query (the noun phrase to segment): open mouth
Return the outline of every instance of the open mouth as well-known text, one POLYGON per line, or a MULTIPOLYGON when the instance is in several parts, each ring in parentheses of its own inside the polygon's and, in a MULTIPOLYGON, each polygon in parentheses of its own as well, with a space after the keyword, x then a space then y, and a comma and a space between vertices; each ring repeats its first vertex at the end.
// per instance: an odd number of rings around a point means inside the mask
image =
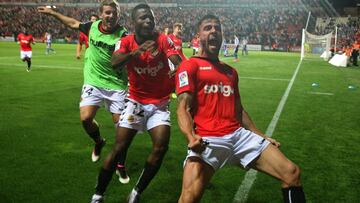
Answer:
POLYGON ((215 38, 209 38, 208 43, 209 46, 218 46, 219 44, 218 40, 215 38))

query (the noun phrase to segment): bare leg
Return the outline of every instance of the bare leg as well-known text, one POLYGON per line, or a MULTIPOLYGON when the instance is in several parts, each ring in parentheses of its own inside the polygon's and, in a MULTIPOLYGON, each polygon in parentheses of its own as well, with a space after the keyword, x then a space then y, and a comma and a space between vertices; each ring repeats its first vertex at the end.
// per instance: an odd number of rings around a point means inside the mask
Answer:
POLYGON ((186 164, 184 170, 183 177, 182 190, 181 195, 178 201, 180 203, 193 203, 200 202, 202 196, 204 192, 206 186, 209 182, 215 171, 212 167, 196 157, 190 157, 186 162, 186 164))

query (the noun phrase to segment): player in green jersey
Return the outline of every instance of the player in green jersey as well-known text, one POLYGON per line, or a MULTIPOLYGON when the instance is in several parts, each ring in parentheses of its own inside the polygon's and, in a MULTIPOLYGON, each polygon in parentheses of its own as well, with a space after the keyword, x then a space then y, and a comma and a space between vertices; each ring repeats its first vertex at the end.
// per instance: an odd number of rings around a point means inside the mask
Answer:
MULTIPOLYGON (((95 22, 90 22, 82 23, 75 19, 63 15, 48 7, 38 7, 38 12, 53 16, 70 28, 77 29, 88 35, 89 41, 89 47, 86 52, 85 56, 84 71, 84 84, 82 90, 80 106, 80 117, 83 126, 88 135, 94 140, 95 144, 92 154, 92 161, 95 162, 99 160, 101 150, 105 144, 105 139, 100 136, 99 126, 94 118, 100 106, 104 103, 105 107, 112 113, 113 121, 115 125, 118 123, 120 113, 124 106, 124 101, 127 91, 127 74, 123 71, 114 71, 111 64, 111 57, 120 38, 127 35, 127 30, 118 23, 119 19, 119 4, 114 0, 103 0, 100 6, 100 18, 102 19, 95 22)), ((119 176, 120 183, 129 183, 129 178, 124 168, 125 157, 120 157, 116 172, 119 176)))

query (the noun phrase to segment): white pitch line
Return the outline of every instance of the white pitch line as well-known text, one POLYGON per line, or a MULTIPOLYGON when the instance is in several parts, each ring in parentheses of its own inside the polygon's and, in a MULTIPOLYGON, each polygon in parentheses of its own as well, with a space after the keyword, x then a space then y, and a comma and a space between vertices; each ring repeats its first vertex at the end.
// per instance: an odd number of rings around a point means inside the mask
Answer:
MULTIPOLYGON (((279 119, 284 107, 290 92, 299 70, 301 65, 302 60, 300 60, 294 73, 289 83, 285 92, 281 99, 270 123, 265 133, 267 136, 271 137, 279 119)), ((233 202, 236 203, 245 203, 247 200, 249 192, 256 178, 257 171, 252 169, 250 169, 246 174, 244 179, 238 189, 236 194, 235 194, 233 202)))
POLYGON ((282 81, 290 81, 290 79, 275 78, 270 78, 256 77, 240 77, 240 79, 246 79, 261 80, 267 80, 282 81))
POLYGON ((318 92, 308 92, 309 94, 322 95, 332 96, 335 94, 333 93, 318 92))
MULTIPOLYGON (((68 65, 61 66, 57 66, 41 65, 35 65, 35 63, 32 67, 33 70, 33 68, 38 69, 36 68, 45 69, 61 69, 78 70, 82 70, 82 68, 69 67, 65 67, 68 65)), ((19 67, 21 67, 25 68, 26 66, 26 64, 12 64, 4 63, 0 63, 0 68, 6 68, 10 69, 14 67, 11 66, 19 67), (9 67, 2 67, 2 65, 7 66, 9 67)))

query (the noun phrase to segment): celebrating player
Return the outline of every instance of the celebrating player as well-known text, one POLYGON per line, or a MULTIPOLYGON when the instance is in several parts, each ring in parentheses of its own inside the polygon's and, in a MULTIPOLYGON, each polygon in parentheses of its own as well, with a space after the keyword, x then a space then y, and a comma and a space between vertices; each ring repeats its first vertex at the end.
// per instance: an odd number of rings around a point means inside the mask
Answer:
POLYGON ((198 54, 199 50, 199 38, 197 33, 192 40, 191 43, 193 50, 193 54, 191 55, 195 55, 198 54))
MULTIPOLYGON (((87 49, 89 45, 88 44, 88 35, 83 33, 84 32, 80 32, 79 35, 76 51, 76 58, 79 59, 81 58, 82 45, 85 45, 86 50, 87 49)), ((89 19, 90 22, 94 22, 98 20, 100 18, 97 15, 93 14, 92 14, 89 19)))
POLYGON ((115 161, 120 156, 126 155, 128 148, 137 132, 147 130, 151 137, 152 143, 152 150, 147 159, 142 173, 137 183, 130 194, 128 198, 129 203, 139 202, 140 196, 159 170, 163 159, 168 148, 170 136, 170 113, 168 109, 169 95, 174 90, 174 80, 168 64, 168 59, 177 67, 181 59, 171 42, 166 35, 154 31, 155 24, 153 12, 147 4, 138 4, 132 11, 131 16, 135 29, 135 34, 126 36, 119 41, 119 46, 112 56, 112 63, 117 69, 126 68, 129 78, 129 91, 126 102, 125 109, 122 113, 117 132, 116 142, 112 151, 107 157, 99 174, 95 193, 92 199, 93 203, 102 201, 104 193, 111 179, 116 164, 115 161))
POLYGON ((215 15, 206 15, 199 21, 198 26, 201 47, 200 56, 190 58, 179 66, 176 77, 176 89, 179 102, 177 112, 179 127, 187 139, 189 148, 184 167, 182 190, 179 203, 199 202, 206 186, 216 171, 228 163, 239 167, 256 169, 272 176, 282 182, 282 191, 285 202, 305 202, 305 197, 300 180, 300 168, 284 156, 278 148, 280 143, 262 133, 255 125, 242 105, 238 85, 238 75, 235 69, 220 61, 218 56, 222 41, 222 30, 220 21, 215 15))
POLYGON ((174 23, 173 28, 173 33, 168 35, 168 36, 172 41, 173 42, 176 49, 177 51, 178 49, 179 54, 182 59, 183 60, 187 59, 186 58, 182 51, 182 33, 183 25, 180 23, 174 23))
POLYGON ((17 37, 18 42, 20 45, 20 57, 23 62, 27 61, 27 72, 30 72, 31 68, 31 64, 32 50, 31 44, 35 44, 34 39, 32 35, 28 33, 27 29, 24 29, 23 33, 20 33, 17 37))
MULTIPOLYGON (((105 144, 105 139, 101 137, 98 124, 94 119, 98 109, 104 103, 108 111, 112 113, 113 122, 116 124, 119 119, 119 115, 124 107, 124 101, 127 91, 127 74, 121 70, 114 71, 111 64, 111 56, 119 39, 127 34, 126 28, 118 24, 119 6, 117 2, 113 0, 103 0, 100 5, 101 21, 81 23, 75 19, 63 15, 47 7, 38 7, 39 12, 51 15, 55 17, 70 28, 77 29, 89 36, 89 47, 86 52, 84 68, 84 84, 82 90, 80 106, 80 118, 84 128, 87 133, 93 140, 96 143, 92 153, 92 161, 95 162, 99 160, 101 150, 105 144)), ((119 158, 118 171, 120 183, 129 183, 129 178, 126 173, 124 165, 125 158, 119 158)))

